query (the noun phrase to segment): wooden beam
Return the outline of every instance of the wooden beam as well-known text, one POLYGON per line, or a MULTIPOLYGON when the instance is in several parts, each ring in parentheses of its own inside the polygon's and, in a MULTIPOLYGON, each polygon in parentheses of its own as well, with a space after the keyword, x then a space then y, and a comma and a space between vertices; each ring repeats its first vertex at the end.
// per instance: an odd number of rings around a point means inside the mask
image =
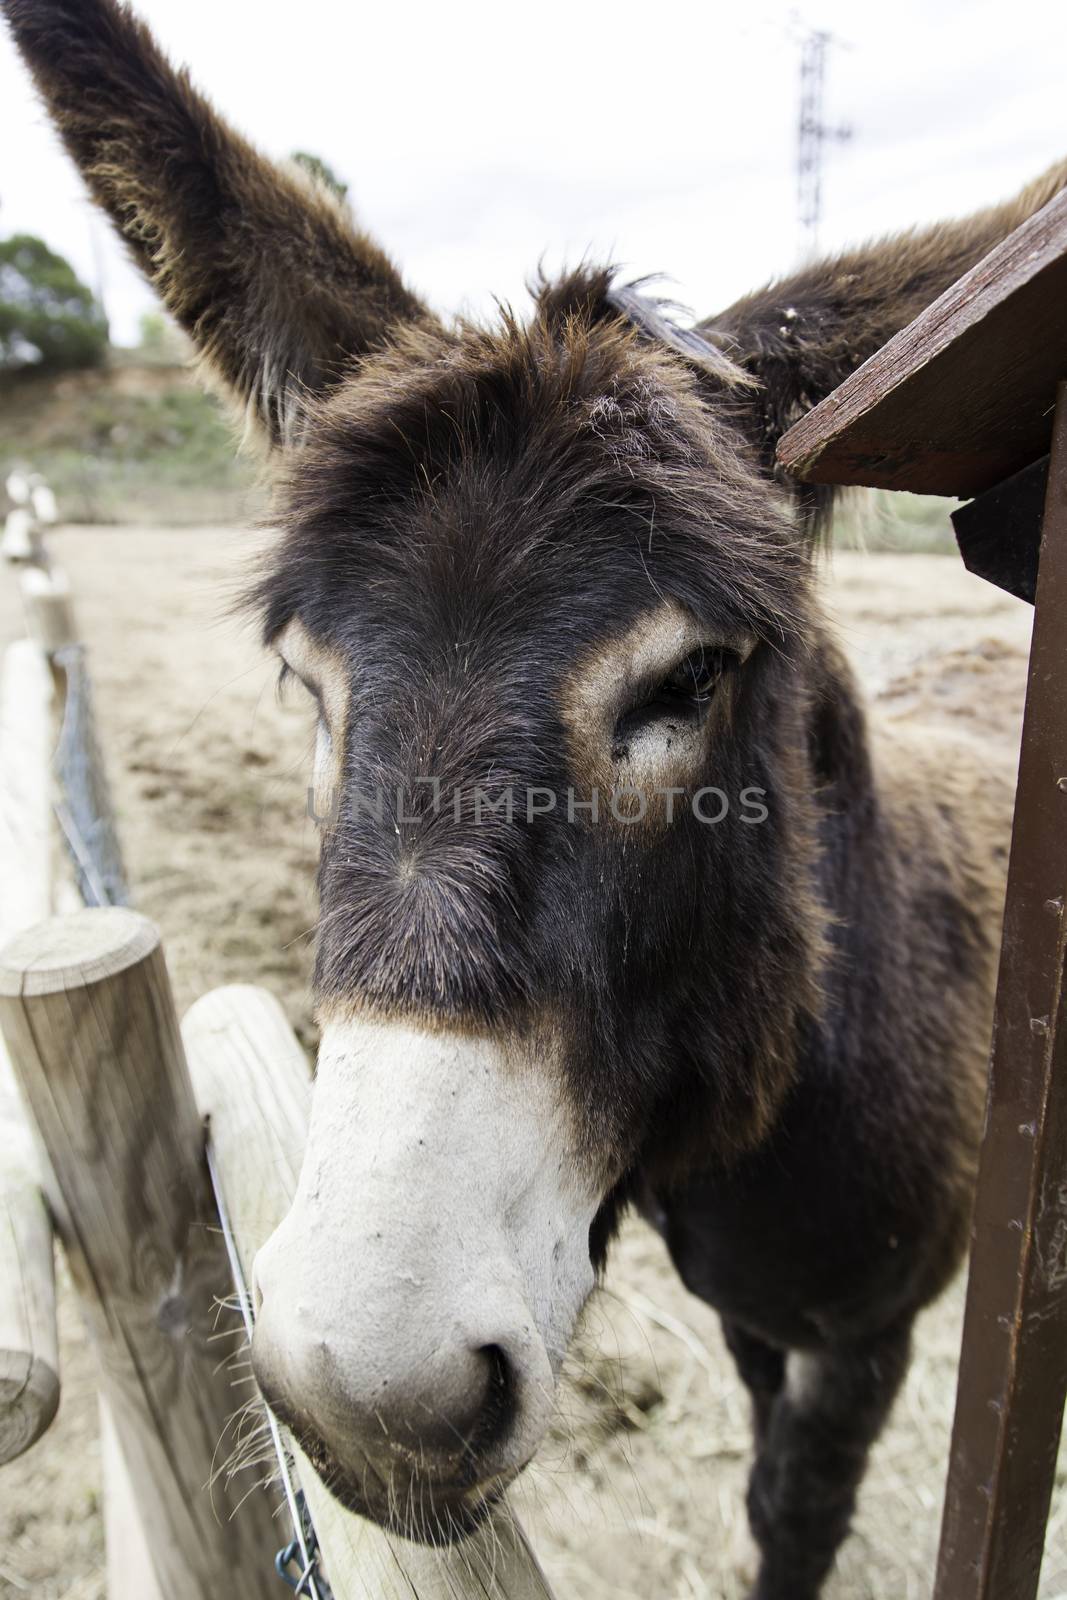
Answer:
POLYGON ((227 1483, 217 1473, 227 1449, 226 1424, 243 1398, 226 1368, 220 1307, 231 1293, 228 1261, 217 1229, 203 1155, 203 1131, 190 1086, 158 933, 149 921, 124 909, 75 912, 19 934, 0 953, 0 1022, 26 1107, 48 1160, 47 1194, 82 1310, 99 1359, 101 1388, 113 1418, 163 1600, 262 1600, 274 1588, 269 1559, 278 1539, 271 1498, 239 1478, 227 1483))
MULTIPOLYGON (((253 1256, 286 1215, 296 1188, 308 1126, 312 1088, 307 1061, 277 1002, 263 989, 235 985, 214 991, 197 1001, 183 1020, 182 1032, 197 1099, 208 1120, 210 1138, 245 1275, 250 1284, 253 1256)), ((327 1492, 308 1461, 294 1449, 303 1486, 323 1551, 326 1574, 336 1600, 551 1600, 549 1587, 511 1511, 501 1507, 490 1525, 459 1545, 434 1552, 389 1536, 374 1525, 345 1511, 327 1492)))
POLYGON ((958 1391, 935 1600, 1032 1600, 1036 1596, 1067 1386, 1067 863, 1067 628, 1067 383, 1060 388, 1047 494, 996 1007, 986 1124, 980 1162, 958 1391))
POLYGON ((778 460, 787 471, 806 482, 867 485, 968 498, 980 493, 1045 454, 1049 448, 1057 383, 1064 377, 1067 354, 1067 193, 1063 191, 1007 238, 784 435, 778 446, 778 460))

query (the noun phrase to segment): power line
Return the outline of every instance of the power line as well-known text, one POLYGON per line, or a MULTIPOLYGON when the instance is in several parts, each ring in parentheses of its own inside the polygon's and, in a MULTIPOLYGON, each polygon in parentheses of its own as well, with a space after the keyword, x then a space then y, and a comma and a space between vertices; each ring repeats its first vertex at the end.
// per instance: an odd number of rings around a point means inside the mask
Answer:
POLYGON ((800 100, 797 153, 798 198, 802 256, 810 256, 817 247, 822 208, 822 170, 826 143, 844 143, 852 137, 852 129, 847 126, 830 127, 824 120, 823 108, 827 53, 831 44, 838 42, 830 31, 810 29, 801 37, 800 100))

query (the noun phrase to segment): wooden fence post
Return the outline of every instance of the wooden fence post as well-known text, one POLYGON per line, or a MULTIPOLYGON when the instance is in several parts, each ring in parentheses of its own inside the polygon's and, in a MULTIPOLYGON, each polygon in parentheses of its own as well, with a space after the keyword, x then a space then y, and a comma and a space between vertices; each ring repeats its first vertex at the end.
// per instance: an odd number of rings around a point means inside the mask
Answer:
POLYGON ((21 932, 0 953, 0 1022, 22 1094, 47 1158, 46 1191, 83 1311, 100 1360, 102 1390, 113 1420, 163 1600, 261 1600, 275 1592, 272 1555, 280 1540, 268 1495, 252 1493, 237 1511, 252 1482, 227 1481, 219 1469, 228 1451, 224 1425, 245 1396, 232 1386, 225 1359, 233 1345, 212 1335, 234 1324, 218 1308, 232 1290, 203 1160, 203 1137, 180 1040, 158 932, 149 921, 129 911, 111 908, 73 913, 21 932))
POLYGON ((49 915, 52 874, 53 827, 51 762, 55 739, 53 681, 47 657, 34 640, 20 639, 6 647, 0 679, 0 941, 49 915))
MULTIPOLYGON (((202 996, 185 1015, 182 1031, 197 1100, 209 1123, 209 1136, 238 1250, 249 1284, 253 1257, 289 1209, 299 1173, 310 1114, 311 1082, 306 1059, 278 1003, 264 989, 233 985, 202 996)), ((307 1460, 295 1450, 300 1479, 323 1551, 326 1572, 335 1600, 553 1600, 548 1584, 513 1514, 501 1507, 490 1525, 459 1545, 435 1552, 390 1536, 371 1523, 347 1512, 329 1495, 307 1460)))
POLYGON ((43 1434, 55 1416, 60 1394, 52 1226, 40 1188, 36 1164, 18 1109, 0 1083, 0 1466, 16 1458, 43 1434))
POLYGON ((935 1592, 937 1600, 1032 1600, 1038 1590, 1067 1389, 1067 796, 1067 712, 1063 697, 1067 673, 1067 382, 1059 387, 1045 506, 994 1023, 988 1099, 972 1231, 972 1248, 954 1426, 935 1592))
POLYGON ((163 1600, 150 1547, 139 1515, 136 1496, 107 1401, 102 1393, 98 1397, 98 1406, 104 1493, 103 1506, 106 1558, 107 1600, 163 1600))
MULTIPOLYGON (((7 1054, 0 1039, 0 1464, 12 1460, 36 1441, 52 1421, 60 1399, 52 1227, 40 1189, 37 1164, 18 1099, 7 1054)), ((51 790, 50 764, 53 738, 53 683, 46 657, 33 641, 21 640, 7 647, 0 679, 0 945, 19 928, 49 915, 52 883, 51 790)))
POLYGON ((55 568, 46 571, 42 568, 30 566, 23 571, 20 582, 29 634, 48 655, 78 641, 72 606, 69 580, 62 570, 55 568))

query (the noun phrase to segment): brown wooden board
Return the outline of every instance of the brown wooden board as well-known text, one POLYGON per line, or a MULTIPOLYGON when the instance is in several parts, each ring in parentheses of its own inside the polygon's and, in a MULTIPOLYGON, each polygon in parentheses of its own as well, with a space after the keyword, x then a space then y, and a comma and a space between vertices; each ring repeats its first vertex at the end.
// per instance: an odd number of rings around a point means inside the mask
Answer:
POLYGON ((964 565, 972 572, 1032 605, 1035 600, 1041 539, 1050 459, 1046 456, 952 512, 951 517, 964 565))
POLYGON ((1049 452, 1057 382, 1067 375, 1067 192, 1062 192, 1006 239, 782 437, 777 452, 782 467, 804 481, 867 485, 968 498, 980 493, 1049 452))
POLYGON ((989 1093, 972 1232, 972 1251, 953 1438, 934 1600, 1035 1600, 1067 1385, 1067 973, 1067 707, 1062 688, 1067 677, 1067 397, 1067 383, 1061 389, 1049 474, 994 1027, 989 1093))

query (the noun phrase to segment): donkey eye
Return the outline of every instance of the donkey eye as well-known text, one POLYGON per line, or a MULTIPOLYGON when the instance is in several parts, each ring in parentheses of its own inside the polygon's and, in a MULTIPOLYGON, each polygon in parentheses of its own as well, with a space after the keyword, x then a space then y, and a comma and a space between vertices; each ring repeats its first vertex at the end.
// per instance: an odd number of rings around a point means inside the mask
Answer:
POLYGON ((630 717, 674 716, 695 720, 702 716, 707 709, 730 661, 734 659, 729 651, 719 647, 704 646, 690 652, 662 679, 656 684, 646 698, 629 713, 630 717))
POLYGON ((322 698, 319 689, 300 674, 284 659, 279 658, 280 664, 276 684, 276 691, 280 699, 285 699, 288 687, 294 683, 299 684, 303 690, 309 694, 322 713, 322 698))
POLYGON ((686 656, 664 680, 657 690, 654 700, 662 700, 681 705, 692 704, 699 705, 711 699, 724 670, 724 652, 720 649, 710 649, 702 647, 686 656))
POLYGON ((664 677, 652 685, 643 697, 619 717, 614 730, 613 753, 617 758, 626 753, 628 741, 651 723, 664 719, 699 724, 707 713, 723 675, 739 659, 731 650, 706 645, 690 652, 664 677))

